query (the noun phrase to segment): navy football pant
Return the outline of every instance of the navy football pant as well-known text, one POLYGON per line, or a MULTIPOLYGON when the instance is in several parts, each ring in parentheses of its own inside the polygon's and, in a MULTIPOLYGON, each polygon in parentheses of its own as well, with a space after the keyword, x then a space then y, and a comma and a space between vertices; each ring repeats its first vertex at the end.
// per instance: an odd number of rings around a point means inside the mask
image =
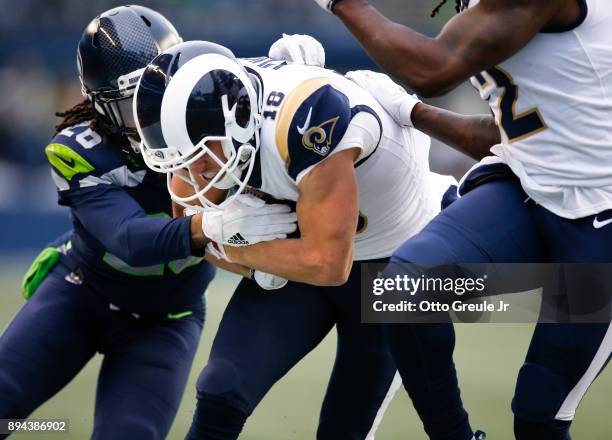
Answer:
MULTIPOLYGON (((410 239, 395 252, 388 270, 397 271, 392 262, 434 263, 499 262, 612 262, 612 225, 598 230, 593 227, 594 216, 576 220, 563 219, 530 201, 514 177, 492 179, 475 187, 445 209, 418 234, 410 239)), ((569 422, 588 387, 608 361, 612 347, 612 333, 609 324, 539 324, 536 328, 526 360, 519 374, 512 407, 515 414, 515 431, 517 439, 568 439, 569 422)), ((404 384, 432 440, 466 440, 471 438, 471 429, 461 401, 452 359, 454 344, 453 326, 449 324, 394 324, 386 327, 389 343, 404 384)), ((482 181, 488 179, 485 173, 477 177, 482 181)), ((588 295, 589 291, 581 291, 579 295, 588 295)))
POLYGON ((72 284, 63 279, 68 270, 60 264, 49 275, 29 302, 25 304, 0 338, 0 418, 26 418, 39 406, 63 388, 98 351, 104 355, 96 393, 95 420, 92 439, 165 439, 179 406, 202 330, 204 310, 202 303, 194 306, 192 315, 174 321, 166 318, 137 319, 126 313, 110 310, 108 303, 102 301, 85 287, 72 284))
MULTIPOLYGON (((317 439, 334 440, 364 440, 375 428, 377 416, 381 417, 386 403, 385 397, 392 395, 400 384, 398 380, 392 388, 396 369, 385 343, 380 325, 360 323, 360 279, 359 264, 355 265, 348 282, 341 287, 319 287, 289 282, 282 290, 264 291, 250 280, 243 280, 235 292, 224 314, 212 348, 210 358, 198 381, 198 404, 188 439, 211 440, 236 439, 248 417, 271 387, 320 342, 335 325, 338 337, 336 359, 322 407, 317 435, 317 439)), ((299 407, 299 398, 287 404, 299 407)))

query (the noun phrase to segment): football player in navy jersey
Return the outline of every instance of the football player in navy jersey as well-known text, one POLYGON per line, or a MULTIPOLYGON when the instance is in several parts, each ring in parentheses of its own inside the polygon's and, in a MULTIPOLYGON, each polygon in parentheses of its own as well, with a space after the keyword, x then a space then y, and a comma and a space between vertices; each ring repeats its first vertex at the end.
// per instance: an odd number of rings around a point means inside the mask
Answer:
MULTIPOLYGON (((172 24, 156 11, 134 5, 115 8, 96 17, 85 29, 78 46, 78 69, 85 101, 58 116, 63 118, 53 139, 45 150, 57 188, 59 204, 70 208, 73 229, 60 237, 39 255, 24 281, 24 294, 28 300, 0 338, 0 419, 23 419, 66 385, 98 351, 104 356, 97 387, 93 439, 162 439, 166 437, 178 409, 203 327, 205 312, 204 292, 216 270, 201 258, 206 239, 201 228, 192 231, 190 216, 172 219, 172 206, 163 178, 147 169, 135 147, 138 143, 132 112, 133 90, 143 68, 160 52, 182 41, 172 24)), ((258 223, 260 227, 254 241, 283 237, 277 226, 265 227, 259 220, 274 212, 287 212, 286 207, 257 210, 247 206, 233 212, 230 225, 218 219, 227 231, 236 226, 243 235, 251 237, 247 226, 258 223)), ((290 217, 280 229, 295 230, 290 217)))
MULTIPOLYGON (((353 78, 377 97, 399 124, 416 127, 482 160, 465 175, 458 190, 461 197, 394 253, 389 275, 405 263, 444 264, 467 263, 608 263, 612 262, 612 136, 609 123, 612 117, 612 4, 605 0, 455 0, 457 13, 434 39, 387 19, 365 0, 315 0, 320 6, 336 15, 380 65, 424 97, 444 94, 468 79, 491 108, 492 117, 465 118, 422 104, 382 77, 368 73, 353 74, 353 78)), ((609 315, 580 324, 538 324, 519 375, 512 404, 515 437, 519 439, 566 440, 579 403, 593 381, 606 366, 612 353, 612 328, 609 315)), ((473 435, 461 402, 453 362, 454 334, 451 324, 428 325, 398 324, 386 327, 389 343, 406 387, 431 439, 469 439, 473 435), (432 347, 416 354, 414 345, 432 347)), ((558 293, 565 293, 568 302, 583 305, 597 302, 609 311, 610 293, 600 272, 591 275, 588 286, 571 284, 579 276, 574 271, 597 266, 567 264, 558 293)))

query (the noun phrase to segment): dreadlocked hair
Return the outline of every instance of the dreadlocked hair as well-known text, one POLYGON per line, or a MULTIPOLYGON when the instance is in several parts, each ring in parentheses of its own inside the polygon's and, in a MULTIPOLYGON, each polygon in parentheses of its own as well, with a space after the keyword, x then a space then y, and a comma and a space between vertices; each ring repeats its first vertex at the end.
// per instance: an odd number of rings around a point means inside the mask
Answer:
POLYGON ((101 135, 105 140, 109 139, 113 142, 123 147, 130 144, 128 140, 125 136, 120 136, 114 131, 111 123, 94 110, 92 103, 87 98, 80 103, 65 111, 55 113, 56 116, 63 119, 59 124, 55 126, 56 134, 69 127, 86 122, 88 122, 91 129, 101 135))
POLYGON ((85 99, 85 100, 69 109, 62 112, 55 112, 56 116, 63 119, 59 124, 55 126, 56 134, 66 128, 85 122, 90 121, 90 127, 95 131, 100 130, 98 116, 89 100, 85 99))
MULTIPOLYGON (((434 18, 439 13, 441 9, 447 2, 447 0, 442 0, 433 10, 430 17, 434 18)), ((461 9, 461 0, 455 0, 455 9, 457 13, 459 13, 461 9)))

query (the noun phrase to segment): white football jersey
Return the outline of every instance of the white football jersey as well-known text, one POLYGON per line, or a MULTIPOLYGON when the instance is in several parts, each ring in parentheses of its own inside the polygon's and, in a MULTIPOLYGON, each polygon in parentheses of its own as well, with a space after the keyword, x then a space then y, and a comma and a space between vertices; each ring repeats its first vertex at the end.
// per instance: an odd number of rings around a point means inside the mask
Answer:
MULTIPOLYGON (((484 159, 484 163, 504 161, 520 179, 525 192, 536 202, 556 214, 566 218, 580 218, 612 208, 612 0, 587 0, 580 2, 583 14, 573 26, 553 32, 540 32, 520 51, 499 65, 472 78, 471 82, 479 91, 482 98, 488 101, 500 128, 502 143, 492 148, 494 156, 484 159)), ((474 6, 478 1, 471 0, 469 6, 474 6)))
POLYGON ((278 199, 297 201, 299 196, 298 182, 314 167, 326 158, 344 149, 358 147, 362 149, 355 166, 359 189, 360 212, 355 243, 354 260, 365 260, 388 257, 408 238, 421 230, 439 211, 443 193, 453 181, 450 177, 430 173, 428 163, 430 138, 417 131, 405 129, 397 125, 368 92, 333 71, 311 66, 293 65, 264 58, 243 60, 246 68, 257 75, 263 84, 263 117, 258 163, 249 184, 278 199), (367 129, 373 120, 376 130, 367 129))

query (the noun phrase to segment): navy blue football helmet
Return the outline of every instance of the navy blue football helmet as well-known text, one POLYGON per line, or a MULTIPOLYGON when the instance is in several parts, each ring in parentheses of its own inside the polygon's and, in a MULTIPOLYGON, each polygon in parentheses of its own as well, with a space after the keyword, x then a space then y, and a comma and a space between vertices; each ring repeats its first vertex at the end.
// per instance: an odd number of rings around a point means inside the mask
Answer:
POLYGON ((201 41, 192 41, 177 45, 155 58, 143 72, 134 97, 134 110, 138 132, 142 141, 141 150, 145 162, 151 169, 168 175, 168 189, 174 201, 185 206, 193 206, 195 202, 204 207, 219 207, 203 195, 212 188, 226 189, 234 188, 233 196, 228 197, 224 203, 228 203, 244 189, 252 172, 259 143, 259 130, 261 123, 262 87, 257 77, 247 71, 229 49, 213 43, 201 41), (196 177, 192 175, 189 166, 207 154, 221 168, 205 187, 198 186, 196 177), (173 174, 194 187, 194 195, 181 197, 173 192, 171 181, 173 174), (219 157, 208 147, 211 140, 220 142, 224 157, 219 157))
POLYGON ((146 65, 159 54, 182 41, 174 26, 162 15, 146 7, 131 5, 117 7, 102 13, 91 21, 83 33, 78 45, 77 61, 83 96, 89 99, 108 127, 112 132, 121 135, 136 135, 131 98, 140 76, 146 65))

